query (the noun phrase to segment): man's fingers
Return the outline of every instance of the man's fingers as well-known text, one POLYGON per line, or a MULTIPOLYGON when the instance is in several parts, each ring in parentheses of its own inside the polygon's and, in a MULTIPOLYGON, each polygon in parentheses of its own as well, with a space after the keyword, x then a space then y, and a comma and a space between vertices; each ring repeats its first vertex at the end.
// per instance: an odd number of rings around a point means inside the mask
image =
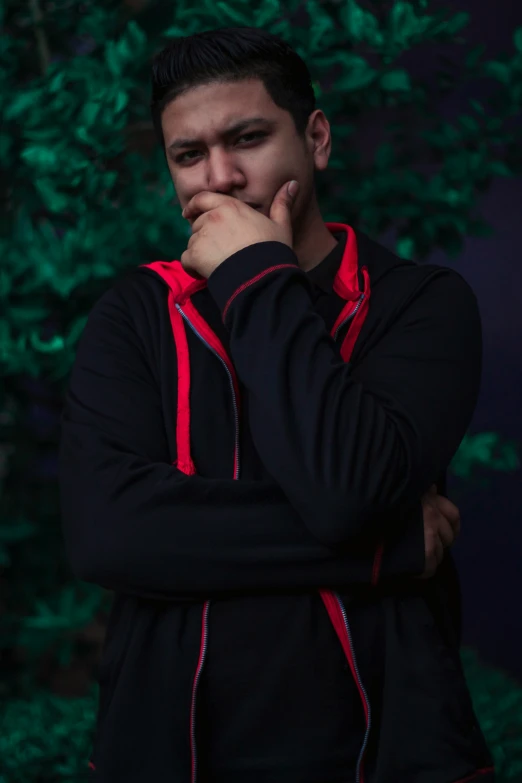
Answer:
POLYGON ((438 534, 441 540, 443 547, 446 548, 450 547, 454 542, 456 535, 455 530, 445 516, 440 515, 439 519, 438 530, 438 534))
POLYGON ((460 531, 460 513, 458 508, 447 498, 438 494, 432 501, 440 513, 448 520, 457 535, 460 531))
POLYGON ((426 552, 425 567, 423 574, 415 578, 424 579, 429 579, 433 577, 437 571, 438 567, 442 561, 444 554, 444 547, 440 534, 430 531, 429 542, 426 552))
POLYGON ((425 543, 425 569, 422 575, 416 578, 429 579, 434 575, 443 559, 445 549, 452 546, 456 537, 460 531, 460 510, 448 499, 438 494, 434 485, 421 497, 423 515, 425 543))
POLYGON ((444 551, 445 545, 443 541, 442 537, 438 536, 436 540, 436 555, 437 567, 442 562, 444 555, 444 551))

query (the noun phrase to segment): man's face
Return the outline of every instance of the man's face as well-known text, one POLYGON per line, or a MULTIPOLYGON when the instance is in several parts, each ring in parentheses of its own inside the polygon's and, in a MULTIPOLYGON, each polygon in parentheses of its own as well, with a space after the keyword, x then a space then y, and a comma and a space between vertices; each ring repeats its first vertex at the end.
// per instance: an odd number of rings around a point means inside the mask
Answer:
POLYGON ((314 170, 326 168, 330 146, 329 124, 320 109, 313 112, 305 141, 298 137, 292 117, 288 112, 276 106, 259 79, 248 79, 240 82, 216 83, 194 87, 178 97, 165 108, 161 118, 168 164, 176 192, 182 208, 200 191, 210 191, 230 196, 255 207, 268 216, 272 201, 279 188, 287 181, 295 178, 301 186, 292 212, 296 219, 308 209, 314 189, 314 170), (261 118, 229 134, 226 131, 236 124, 252 118, 261 118), (193 139, 193 143, 172 147, 177 141, 193 139))

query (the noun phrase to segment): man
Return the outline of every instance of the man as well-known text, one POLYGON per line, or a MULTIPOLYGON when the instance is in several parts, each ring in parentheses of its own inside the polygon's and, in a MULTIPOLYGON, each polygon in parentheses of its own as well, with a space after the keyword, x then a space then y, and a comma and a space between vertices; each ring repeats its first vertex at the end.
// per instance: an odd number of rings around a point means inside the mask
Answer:
POLYGON ((158 261, 133 270, 96 302, 80 342, 62 419, 61 490, 65 543, 74 573, 116 592, 99 674, 100 700, 91 771, 102 783, 442 783, 494 780, 492 761, 472 708, 459 657, 460 626, 458 582, 448 549, 459 529, 458 510, 444 498, 445 471, 469 425, 478 394, 481 366, 480 319, 474 295, 462 277, 447 268, 403 261, 346 224, 323 223, 315 193, 314 172, 326 169, 331 148, 330 124, 315 104, 305 63, 279 39, 255 28, 231 28, 175 41, 157 57, 153 69, 153 117, 176 191, 193 232, 180 261, 158 261), (292 197, 286 187, 294 179, 300 187, 292 197))

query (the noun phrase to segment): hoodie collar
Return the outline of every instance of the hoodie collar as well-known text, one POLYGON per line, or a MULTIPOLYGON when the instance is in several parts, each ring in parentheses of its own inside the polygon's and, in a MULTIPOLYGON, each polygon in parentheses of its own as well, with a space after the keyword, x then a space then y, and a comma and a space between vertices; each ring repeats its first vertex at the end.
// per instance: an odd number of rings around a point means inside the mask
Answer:
MULTIPOLYGON (((340 235, 339 243, 323 261, 327 261, 330 276, 333 275, 333 291, 344 300, 353 301, 359 297, 364 288, 363 278, 359 269, 358 252, 358 239, 353 228, 347 224, 337 223, 325 223, 333 236, 340 235), (341 256, 337 271, 333 270, 336 252, 341 256), (329 258, 334 253, 334 259, 329 258)), ((142 265, 159 274, 163 277, 171 289, 177 303, 182 304, 192 297, 196 292, 207 287, 207 279, 195 279, 184 270, 179 260, 173 261, 159 261, 142 265)))

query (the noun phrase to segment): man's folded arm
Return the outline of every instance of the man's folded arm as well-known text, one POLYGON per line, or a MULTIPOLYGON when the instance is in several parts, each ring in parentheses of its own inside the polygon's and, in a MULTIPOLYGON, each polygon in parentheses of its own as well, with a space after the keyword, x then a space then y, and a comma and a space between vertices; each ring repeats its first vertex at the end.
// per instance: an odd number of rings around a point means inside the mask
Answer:
MULTIPOLYGON (((206 597, 240 591, 371 585, 374 572, 375 542, 361 539, 336 550, 314 538, 276 481, 240 481, 187 476, 170 463, 159 391, 123 300, 113 288, 94 306, 79 343, 62 414, 59 470, 62 525, 67 558, 76 577, 116 591, 165 600, 206 597)), ((381 578, 419 575, 424 569, 424 539, 421 500, 403 513, 403 535, 387 548, 381 568, 381 578)))
POLYGON ((476 297, 467 282, 454 270, 435 266, 422 277, 415 268, 394 270, 370 298, 369 321, 372 311, 396 307, 387 331, 367 349, 368 334, 363 325, 359 338, 362 353, 349 362, 343 361, 339 348, 314 310, 308 278, 297 265, 294 251, 280 242, 261 242, 237 252, 212 272, 207 283, 230 334, 230 353, 235 369, 249 396, 249 421, 253 442, 268 474, 278 482, 308 528, 320 541, 332 546, 351 544, 381 527, 394 536, 398 509, 413 505, 447 469, 471 421, 479 393, 482 356, 481 320, 476 297))

